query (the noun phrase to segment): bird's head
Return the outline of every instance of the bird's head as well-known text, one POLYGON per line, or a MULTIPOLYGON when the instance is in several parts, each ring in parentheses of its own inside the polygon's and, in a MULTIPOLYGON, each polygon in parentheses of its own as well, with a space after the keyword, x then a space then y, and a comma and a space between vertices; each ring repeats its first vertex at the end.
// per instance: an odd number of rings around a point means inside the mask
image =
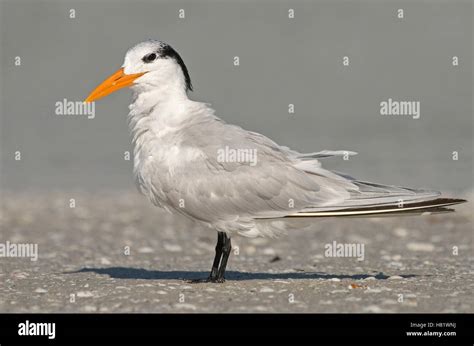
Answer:
POLYGON ((171 88, 181 92, 186 92, 193 89, 188 71, 181 57, 171 46, 164 42, 156 40, 149 40, 140 43, 128 50, 125 56, 124 62, 121 68, 101 83, 85 100, 85 102, 92 102, 108 95, 117 90, 127 87, 133 87, 139 90, 147 90, 157 88, 171 88))

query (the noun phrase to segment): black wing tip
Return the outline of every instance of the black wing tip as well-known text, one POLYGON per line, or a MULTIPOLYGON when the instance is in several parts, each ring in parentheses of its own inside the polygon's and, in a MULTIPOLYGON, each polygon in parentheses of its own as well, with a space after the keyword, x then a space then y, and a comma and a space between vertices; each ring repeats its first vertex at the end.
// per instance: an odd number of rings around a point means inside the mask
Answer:
POLYGON ((468 202, 468 201, 464 199, 454 198, 438 198, 429 202, 435 203, 434 202, 438 203, 442 203, 459 204, 464 203, 468 202))
MULTIPOLYGON (((408 203, 402 207, 394 206, 391 209, 386 206, 381 206, 357 208, 342 209, 335 211, 327 211, 329 212, 349 213, 346 215, 323 215, 326 216, 349 216, 351 212, 366 212, 359 215, 354 214, 354 216, 365 217, 369 216, 376 217, 389 215, 393 216, 405 214, 415 214, 419 215, 424 213, 433 214, 450 212, 454 212, 456 210, 446 207, 468 202, 466 199, 452 198, 438 198, 421 202, 408 203), (378 213, 377 211, 382 211, 378 213)), ((313 213, 315 214, 308 213, 308 215, 294 214, 286 216, 288 217, 313 217, 318 216, 318 212, 313 213)))
MULTIPOLYGON (((392 205, 393 209, 399 208, 401 211, 405 208, 418 208, 418 210, 427 209, 439 208, 441 207, 450 206, 467 202, 467 200, 454 198, 446 198, 437 198, 425 201, 419 202, 408 202, 402 206, 392 205)), ((342 209, 345 211, 358 211, 363 210, 368 211, 385 210, 390 207, 382 204, 378 206, 342 209)))

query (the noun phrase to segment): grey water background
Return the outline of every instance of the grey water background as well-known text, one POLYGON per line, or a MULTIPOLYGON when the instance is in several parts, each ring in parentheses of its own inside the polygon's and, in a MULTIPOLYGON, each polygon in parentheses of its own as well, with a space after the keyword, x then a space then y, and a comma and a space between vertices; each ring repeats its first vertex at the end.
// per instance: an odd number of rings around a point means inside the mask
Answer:
POLYGON ((131 93, 125 89, 97 102, 95 118, 55 115, 55 103, 64 99, 75 101, 83 100, 101 81, 121 66, 126 49, 147 38, 166 40, 179 52, 187 65, 195 88, 190 98, 211 103, 219 116, 228 122, 265 134, 280 144, 304 152, 332 149, 356 150, 359 154, 349 160, 329 159, 322 164, 368 181, 449 191, 463 191, 473 186, 473 98, 472 1, 121 1, 26 1, 0 0, 0 116, 0 186, 1 190, 72 189, 96 190, 134 188, 131 161, 124 161, 124 152, 131 149, 126 120, 131 93), (421 119, 380 115, 380 102, 389 100, 421 101, 421 119), (397 19, 397 8, 404 8, 405 19, 397 19), (178 9, 185 9, 185 19, 178 19, 178 9), (233 66, 233 56, 240 56, 240 66, 233 66), (345 67, 342 63, 343 56, 350 57, 350 65, 345 67), (452 56, 459 56, 459 66, 452 66, 452 56), (459 161, 452 161, 452 151, 459 151, 459 161), (288 19, 289 8, 295 9, 295 19, 288 19), (289 103, 295 104, 295 114, 288 114, 289 103), (22 160, 14 161, 15 151, 21 151, 22 160), (21 56, 21 66, 14 66, 15 56, 21 56), (75 9, 76 19, 69 18, 70 9, 75 9))

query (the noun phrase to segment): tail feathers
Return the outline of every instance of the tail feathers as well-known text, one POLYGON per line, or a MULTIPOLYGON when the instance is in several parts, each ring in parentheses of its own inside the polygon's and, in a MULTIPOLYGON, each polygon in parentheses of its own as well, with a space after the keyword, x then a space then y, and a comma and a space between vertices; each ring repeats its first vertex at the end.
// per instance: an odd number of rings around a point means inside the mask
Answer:
POLYGON ((407 203, 403 205, 384 205, 365 207, 349 208, 333 210, 315 211, 302 212, 286 216, 289 217, 333 217, 356 216, 371 216, 375 217, 384 216, 411 215, 416 214, 449 212, 454 210, 446 208, 446 207, 466 202, 466 200, 449 198, 438 198, 433 200, 410 203, 407 203))

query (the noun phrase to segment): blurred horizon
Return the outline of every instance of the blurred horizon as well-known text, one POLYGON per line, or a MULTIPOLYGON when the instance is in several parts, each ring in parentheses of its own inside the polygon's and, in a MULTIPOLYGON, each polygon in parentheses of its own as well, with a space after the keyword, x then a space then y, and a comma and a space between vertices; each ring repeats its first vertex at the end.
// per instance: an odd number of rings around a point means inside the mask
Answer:
POLYGON ((353 2, 315 1, 200 1, 135 1, 132 6, 126 1, 0 1, 0 191, 71 190, 135 190, 132 171, 132 159, 124 161, 124 152, 131 150, 126 118, 132 92, 123 90, 96 102, 95 117, 55 115, 55 103, 62 100, 81 101, 104 79, 121 66, 126 50, 144 39, 155 38, 167 41, 180 53, 190 72, 195 91, 189 95, 191 99, 211 103, 223 120, 263 134, 280 144, 302 152, 329 150, 352 150, 360 153, 347 161, 337 158, 321 160, 324 167, 346 173, 358 179, 385 184, 452 192, 473 190, 473 104, 472 2, 466 1, 403 2, 374 0, 353 2), (389 99, 420 102, 421 119, 400 116, 381 116, 380 103, 389 99), (404 19, 396 18, 399 7, 404 9, 404 19), (459 66, 452 66, 453 55, 459 58, 459 66), (235 56, 241 58, 239 67, 232 64, 235 56), (185 19, 179 19, 179 9, 185 9, 185 19), (288 114, 289 104, 294 104, 295 114, 288 114), (295 18, 288 18, 289 8, 294 9, 295 18), (343 56, 349 57, 349 66, 343 66, 343 56), (21 57, 21 65, 15 66, 15 57, 21 57), (451 159, 454 151, 458 152, 458 161, 451 159), (14 160, 17 151, 21 152, 21 160, 14 160), (74 9, 75 17, 70 19, 70 9, 74 9))

